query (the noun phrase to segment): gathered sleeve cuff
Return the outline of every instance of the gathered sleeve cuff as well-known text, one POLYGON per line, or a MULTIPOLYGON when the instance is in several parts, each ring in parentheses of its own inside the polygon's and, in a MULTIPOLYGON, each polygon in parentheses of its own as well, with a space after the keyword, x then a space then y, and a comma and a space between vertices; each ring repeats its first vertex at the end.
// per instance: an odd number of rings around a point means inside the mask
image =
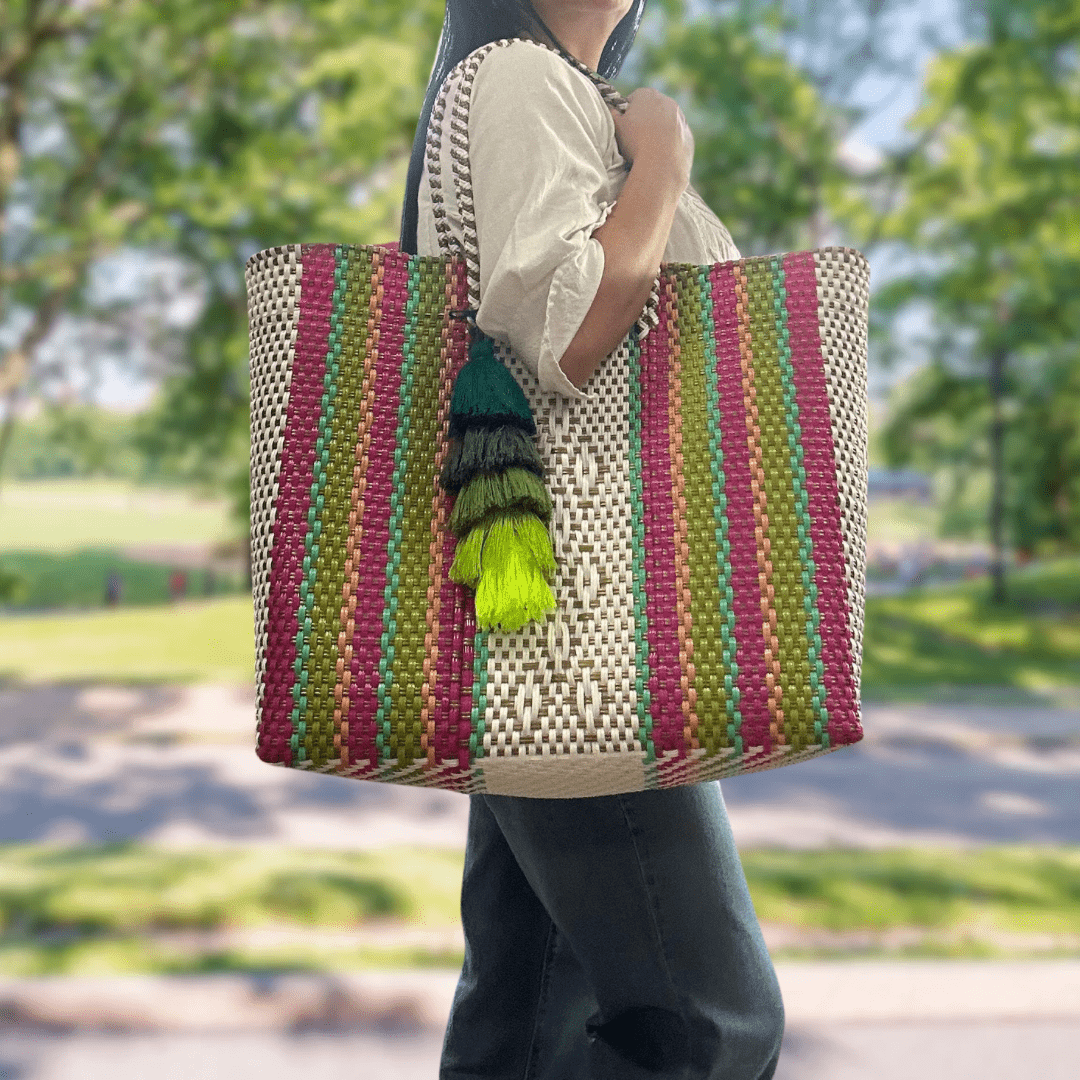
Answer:
POLYGON ((592 235, 607 219, 615 205, 612 201, 602 209, 599 219, 589 226, 587 240, 574 257, 563 262, 556 269, 552 278, 538 360, 538 380, 542 388, 585 400, 597 400, 597 394, 583 392, 570 381, 559 363, 580 327, 594 300, 604 272, 605 254, 601 243, 592 235))

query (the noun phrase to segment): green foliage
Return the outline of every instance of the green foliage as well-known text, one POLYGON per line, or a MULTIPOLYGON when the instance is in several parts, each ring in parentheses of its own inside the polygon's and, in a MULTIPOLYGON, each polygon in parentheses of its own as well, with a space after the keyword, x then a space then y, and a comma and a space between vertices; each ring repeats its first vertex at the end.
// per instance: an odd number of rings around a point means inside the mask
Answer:
MULTIPOLYGON (((460 949, 392 942, 395 928, 455 931, 463 852, 411 848, 357 853, 281 849, 177 852, 130 844, 64 849, 40 845, 9 845, 0 852, 0 973, 8 975, 310 970, 461 965, 460 949), (368 927, 389 929, 385 942, 363 935, 368 927), (261 944, 250 932, 261 929, 279 932, 261 944)), ((1080 851, 1072 848, 999 847, 958 851, 748 850, 741 856, 756 911, 765 924, 840 935, 832 946, 816 946, 817 953, 881 952, 886 946, 873 942, 892 931, 923 931, 917 945, 905 947, 907 955, 1023 955, 1039 948, 1025 944, 1026 935, 1057 934, 1075 940, 1080 931, 1080 851), (861 934, 862 945, 844 941, 848 934, 861 934)), ((807 951, 789 947, 778 954, 807 951)))
POLYGON ((348 0, 94 0, 74 6, 12 0, 0 9, 0 68, 7 72, 8 93, 0 99, 0 214, 19 213, 21 242, 6 255, 0 287, 0 323, 17 310, 28 328, 0 360, 0 395, 64 383, 77 363, 93 363, 104 335, 114 355, 136 368, 140 343, 166 378, 156 409, 139 430, 141 449, 178 471, 238 494, 247 484, 247 318, 243 271, 248 254, 271 245, 303 241, 375 242, 396 237, 403 177, 443 12, 440 0, 356 4, 348 0), (167 257, 182 268, 188 288, 203 298, 194 322, 181 326, 159 311, 146 326, 132 316, 145 311, 147 296, 101 298, 90 279, 104 259, 120 252, 167 257), (38 347, 64 316, 75 319, 87 344, 85 357, 44 358, 38 347))
POLYGON ((643 78, 681 101, 695 139, 694 185, 724 222, 744 254, 767 253, 817 246, 831 214, 850 211, 850 200, 857 198, 851 178, 837 158, 837 147, 856 114, 826 99, 808 74, 789 60, 782 36, 784 26, 782 5, 766 0, 706 4, 704 14, 694 19, 683 18, 684 5, 677 1, 665 5, 665 22, 657 44, 640 43, 641 56, 636 66, 643 78))
POLYGON ((911 125, 920 142, 897 166, 903 199, 884 225, 882 236, 905 243, 919 258, 919 268, 878 291, 874 305, 879 316, 892 317, 918 306, 932 315, 931 367, 900 394, 884 435, 890 464, 916 463, 949 473, 956 493, 970 477, 993 469, 1006 494, 1002 514, 1016 546, 1042 553, 1080 549, 1080 383, 1077 378, 1080 304, 1075 285, 1080 267, 1080 0, 1026 0, 1021 4, 980 3, 981 40, 937 59, 928 68, 922 106, 911 125), (990 455, 995 410, 1004 428, 1000 470, 990 455))
POLYGON ((1017 411, 1012 422, 1014 435, 1009 444, 1008 473, 1015 493, 1011 505, 1011 525, 1016 547, 1038 555, 1050 555, 1080 549, 1080 332, 1062 356, 1048 358, 1036 376, 1027 380, 1018 396, 1017 411))
MULTIPOLYGON (((259 60, 249 57, 244 72, 225 54, 207 91, 207 102, 230 103, 231 139, 225 159, 199 174, 205 186, 180 247, 203 265, 211 294, 189 336, 182 365, 165 382, 155 404, 141 422, 135 444, 152 459, 219 488, 232 498, 237 521, 249 519, 247 324, 242 262, 250 253, 275 244, 324 241, 370 243, 396 239, 399 230, 401 190, 430 65, 430 45, 437 40, 443 12, 440 2, 363 4, 326 0, 312 4, 264 4, 265 16, 251 31, 252 48, 260 48, 259 60), (217 251, 213 266, 199 252, 217 251)), ((222 155, 215 118, 197 129, 197 153, 206 159, 222 155)))
MULTIPOLYGON (((118 574, 122 583, 121 600, 124 606, 162 604, 170 599, 169 579, 174 568, 166 564, 130 558, 110 550, 84 550, 68 553, 8 551, 0 554, 0 575, 9 574, 19 585, 6 600, 0 591, 0 603, 23 609, 99 608, 104 605, 107 579, 112 572, 118 574)), ((205 569, 187 570, 187 595, 195 597, 211 594, 247 592, 241 574, 208 573, 205 569)))
POLYGON ((66 405, 49 404, 36 416, 15 424, 4 468, 5 481, 30 481, 65 478, 105 478, 149 483, 181 480, 180 474, 170 475, 163 462, 151 459, 137 448, 134 441, 138 420, 130 415, 112 412, 90 405, 74 403, 66 405))

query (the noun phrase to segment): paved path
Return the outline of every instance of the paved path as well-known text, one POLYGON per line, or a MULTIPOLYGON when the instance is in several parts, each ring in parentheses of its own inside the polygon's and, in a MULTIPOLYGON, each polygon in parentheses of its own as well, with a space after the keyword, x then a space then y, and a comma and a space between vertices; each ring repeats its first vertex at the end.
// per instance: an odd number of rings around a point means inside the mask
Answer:
MULTIPOLYGON (((454 793, 365 783, 271 768, 258 761, 252 750, 253 707, 249 696, 224 687, 138 689, 48 686, 0 690, 0 840, 99 842, 131 838, 173 845, 288 843, 350 849, 414 842, 462 847, 469 801, 454 793)), ((288 982, 224 977, 207 980, 0 980, 0 1080, 286 1079, 302 1070, 306 1080, 347 1077, 434 1080, 454 972, 402 973, 384 977, 371 973, 288 982)), ((1080 839, 1080 708, 1054 710, 868 706, 865 742, 800 766, 722 781, 739 845, 972 844, 1001 841, 1076 842, 1080 839)), ((778 964, 789 1020, 778 1080, 1030 1080, 1072 1080, 1080 1050, 1080 961, 1020 963, 778 964)))
MULTIPOLYGON (((0 1080, 249 1080, 402 1080, 437 1080, 441 1035, 432 1034, 387 1040, 368 1036, 140 1036, 120 1039, 109 1035, 68 1038, 0 1036, 0 1080)), ((788 1028, 775 1080, 1036 1080, 1075 1080, 1080 1043, 1075 1021, 1027 1021, 1010 1023, 974 1022, 930 1022, 910 1024, 801 1025, 788 1028)))
MULTIPOLYGON (((447 972, 369 972, 341 977, 291 976, 263 980, 239 977, 0 980, 0 1080, 171 1080, 196 1076, 204 1080, 287 1080, 302 1070, 306 1080, 395 1077, 399 1080, 435 1080, 441 1037, 456 976, 447 972)), ((1072 1080, 1080 1044, 1080 961, 991 963, 926 961, 901 964, 875 962, 778 964, 788 1021, 778 1080, 946 1080, 1072 1080)))
MULTIPOLYGON (((250 695, 226 687, 148 688, 46 686, 0 690, 0 841, 106 842, 131 838, 172 845, 287 843, 345 849, 411 843, 462 847, 469 801, 457 793, 355 781, 270 767, 253 754, 253 705, 250 695)), ((739 846, 779 845, 796 847, 982 844, 996 842, 1080 842, 1080 803, 1075 794, 1080 771, 1080 703, 1073 709, 996 708, 983 706, 867 706, 864 742, 797 766, 723 780, 722 787, 739 846)))

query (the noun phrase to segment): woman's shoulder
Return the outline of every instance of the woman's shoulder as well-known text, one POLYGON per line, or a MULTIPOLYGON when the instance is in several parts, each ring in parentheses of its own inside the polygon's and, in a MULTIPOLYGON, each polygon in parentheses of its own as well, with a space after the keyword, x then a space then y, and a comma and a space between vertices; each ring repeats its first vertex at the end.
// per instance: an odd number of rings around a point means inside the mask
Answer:
POLYGON ((608 109, 598 89, 588 77, 551 48, 526 38, 516 38, 478 48, 462 62, 467 66, 479 54, 484 53, 474 76, 473 101, 482 107, 485 100, 496 98, 505 107, 509 102, 521 109, 523 114, 540 109, 570 108, 587 118, 600 134, 605 126, 605 120, 613 126, 608 109))

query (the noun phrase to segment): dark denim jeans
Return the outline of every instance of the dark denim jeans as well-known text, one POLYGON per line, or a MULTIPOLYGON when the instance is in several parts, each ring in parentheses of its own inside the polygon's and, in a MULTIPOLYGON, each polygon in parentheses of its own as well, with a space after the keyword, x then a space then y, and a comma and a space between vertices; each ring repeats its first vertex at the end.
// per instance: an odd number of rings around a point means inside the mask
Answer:
POLYGON ((539 799, 489 795, 472 795, 461 900, 466 953, 441 1051, 440 1080, 767 1080, 776 1069, 784 1022, 780 989, 749 895, 718 781, 669 789, 579 799, 539 799))

